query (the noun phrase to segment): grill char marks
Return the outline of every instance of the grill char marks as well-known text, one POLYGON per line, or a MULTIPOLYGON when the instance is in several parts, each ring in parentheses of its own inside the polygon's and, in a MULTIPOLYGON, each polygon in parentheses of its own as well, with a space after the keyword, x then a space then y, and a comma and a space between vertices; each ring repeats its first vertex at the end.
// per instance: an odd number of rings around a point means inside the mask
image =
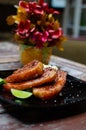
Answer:
POLYGON ((59 93, 62 89, 63 88, 66 81, 66 79, 67 73, 63 71, 59 70, 57 72, 57 76, 54 81, 53 83, 52 81, 52 83, 48 85, 49 84, 35 88, 33 88, 33 94, 37 97, 42 99, 43 100, 51 99, 52 98, 59 94, 59 93))
POLYGON ((12 88, 13 88, 17 89, 22 90, 35 87, 39 86, 43 84, 49 83, 55 80, 57 73, 56 75, 56 70, 49 67, 49 68, 44 69, 44 71, 42 75, 32 80, 24 81, 26 82, 16 83, 8 83, 4 85, 5 88, 9 90, 12 88))
POLYGON ((14 83, 21 82, 35 78, 43 73, 43 64, 40 62, 36 60, 33 60, 33 61, 29 63, 23 67, 15 71, 14 72, 14 73, 6 78, 5 79, 6 82, 14 83))

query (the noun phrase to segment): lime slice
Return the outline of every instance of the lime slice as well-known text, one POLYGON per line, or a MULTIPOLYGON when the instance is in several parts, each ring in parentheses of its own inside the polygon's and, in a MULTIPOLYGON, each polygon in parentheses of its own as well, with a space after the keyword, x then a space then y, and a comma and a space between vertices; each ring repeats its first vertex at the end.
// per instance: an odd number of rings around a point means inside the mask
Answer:
POLYGON ((18 98, 25 99, 25 98, 29 98, 31 95, 32 97, 32 93, 30 92, 19 90, 15 89, 11 89, 11 91, 12 95, 18 98))

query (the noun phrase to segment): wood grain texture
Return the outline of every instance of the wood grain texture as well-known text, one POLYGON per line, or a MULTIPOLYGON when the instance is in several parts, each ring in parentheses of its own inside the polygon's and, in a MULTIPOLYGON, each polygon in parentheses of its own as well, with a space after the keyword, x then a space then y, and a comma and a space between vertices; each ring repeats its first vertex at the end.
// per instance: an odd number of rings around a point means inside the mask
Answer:
MULTIPOLYGON (((5 104, 0 103, 0 130, 37 130, 86 130, 86 107, 82 105, 81 106, 83 107, 70 108, 68 111, 67 109, 65 114, 64 110, 60 112, 58 110, 52 111, 44 111, 28 110, 28 112, 23 109, 22 112, 16 108, 15 107, 16 111, 12 110, 14 109, 14 107, 8 104, 4 103, 5 104), (84 107, 84 111, 83 109, 84 107)), ((86 66, 82 64, 62 58, 54 56, 51 56, 50 62, 51 63, 49 64, 56 65, 62 69, 68 72, 68 74, 72 75, 76 77, 86 81, 86 66)), ((16 46, 13 44, 5 43, 4 46, 5 49, 1 49, 0 52, 0 56, 4 57, 3 56, 3 55, 7 57, 7 55, 14 56, 15 55, 16 55, 14 59, 12 58, 12 60, 5 59, 5 63, 4 61, 0 61, 1 62, 0 64, 6 64, 7 61, 9 65, 10 62, 15 62, 19 60, 19 56, 17 48, 19 46, 16 46), (8 54, 5 52, 9 49, 8 54), (14 47, 15 46, 15 50, 13 49, 14 47), (1 52, 2 50, 2 54, 1 52), (11 51, 12 50, 14 51, 11 51)), ((2 46, 3 48, 3 45, 2 46)))

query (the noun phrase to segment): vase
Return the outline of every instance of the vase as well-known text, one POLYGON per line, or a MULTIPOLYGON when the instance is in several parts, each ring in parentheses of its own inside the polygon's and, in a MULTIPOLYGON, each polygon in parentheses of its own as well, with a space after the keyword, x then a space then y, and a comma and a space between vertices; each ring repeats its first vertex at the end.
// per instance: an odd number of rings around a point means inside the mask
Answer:
POLYGON ((50 57, 52 53, 52 47, 44 47, 41 49, 34 47, 22 44, 19 45, 20 51, 20 62, 24 65, 30 62, 35 59, 40 61, 44 63, 44 64, 48 64, 49 63, 50 57))

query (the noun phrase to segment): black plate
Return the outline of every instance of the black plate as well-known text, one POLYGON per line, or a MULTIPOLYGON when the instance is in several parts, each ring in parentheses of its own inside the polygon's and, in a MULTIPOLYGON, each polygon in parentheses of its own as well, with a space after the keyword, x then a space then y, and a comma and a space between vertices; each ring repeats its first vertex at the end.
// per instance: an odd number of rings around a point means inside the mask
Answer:
POLYGON ((85 103, 86 101, 86 82, 78 79, 72 76, 68 75, 67 76, 67 81, 63 90, 62 91, 58 96, 51 100, 47 101, 43 101, 39 99, 34 97, 35 96, 29 97, 31 98, 21 100, 17 98, 14 98, 11 94, 11 93, 4 92, 6 91, 2 88, 2 90, 0 90, 0 100, 11 105, 18 106, 26 108, 50 108, 48 109, 53 108, 59 108, 73 104, 73 105, 76 104, 85 103))

